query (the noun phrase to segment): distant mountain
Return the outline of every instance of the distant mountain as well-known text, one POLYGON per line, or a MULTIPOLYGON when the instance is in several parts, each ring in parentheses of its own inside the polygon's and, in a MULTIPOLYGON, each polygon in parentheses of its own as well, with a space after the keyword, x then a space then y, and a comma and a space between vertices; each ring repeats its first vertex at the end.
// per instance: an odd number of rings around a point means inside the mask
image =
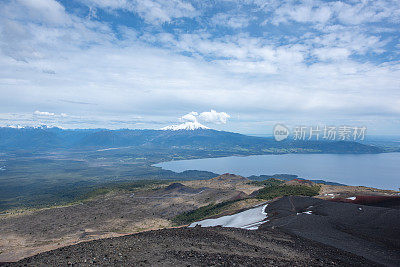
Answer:
POLYGON ((174 125, 168 126, 161 128, 161 130, 170 130, 174 131, 181 130, 189 130, 206 129, 210 129, 210 128, 203 125, 196 121, 194 122, 186 122, 178 125, 174 125))
POLYGON ((272 138, 248 136, 236 133, 212 130, 213 129, 167 130, 108 130, 104 129, 86 130, 65 130, 57 128, 16 128, 4 127, 0 129, 0 150, 7 150, 31 149, 40 150, 69 149, 94 149, 128 147, 135 147, 149 150, 156 149, 178 149, 216 152, 221 151, 237 154, 247 155, 256 154, 291 153, 377 153, 384 152, 384 150, 376 146, 354 142, 334 141, 302 141, 286 140, 278 142, 272 138))

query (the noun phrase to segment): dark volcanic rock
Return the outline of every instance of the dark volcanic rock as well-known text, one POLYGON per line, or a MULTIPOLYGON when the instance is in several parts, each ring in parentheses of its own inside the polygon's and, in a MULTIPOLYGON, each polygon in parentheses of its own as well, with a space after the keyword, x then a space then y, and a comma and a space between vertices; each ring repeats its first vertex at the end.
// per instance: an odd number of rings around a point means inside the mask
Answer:
POLYGON ((389 266, 400 266, 400 210, 389 208, 368 206, 356 204, 336 202, 329 201, 308 197, 291 196, 289 197, 284 197, 270 204, 265 210, 269 215, 270 222, 262 226, 262 228, 274 227, 296 235, 341 249, 366 258, 372 261, 389 266))
POLYGON ((310 241, 276 230, 271 229, 260 231, 251 231, 239 229, 217 227, 213 228, 179 228, 145 232, 129 236, 92 241, 47 252, 7 265, 8 266, 64 266, 68 265, 91 266, 106 265, 129 266, 210 266, 220 265, 227 266, 347 266, 375 265, 373 263, 365 259, 337 249, 310 241))
MULTIPOLYGON (((213 266, 217 265, 232 266, 359 266, 400 266, 400 229, 399 210, 394 209, 328 201, 307 197, 284 197, 269 204, 266 208, 270 221, 261 226, 259 230, 251 231, 240 229, 216 227, 210 228, 177 228, 152 231, 121 237, 91 241, 46 252, 22 260, 16 263, 9 263, 5 266, 64 266, 68 265, 89 266, 107 265, 128 266, 213 266)), ((173 191, 182 186, 178 184, 173 186, 173 191)))
POLYGON ((196 194, 202 191, 204 189, 197 189, 186 186, 180 183, 173 183, 171 184, 165 188, 161 189, 156 193, 160 194, 196 194))
POLYGON ((164 189, 166 190, 170 190, 181 189, 185 187, 183 184, 179 183, 173 183, 171 184, 164 189))

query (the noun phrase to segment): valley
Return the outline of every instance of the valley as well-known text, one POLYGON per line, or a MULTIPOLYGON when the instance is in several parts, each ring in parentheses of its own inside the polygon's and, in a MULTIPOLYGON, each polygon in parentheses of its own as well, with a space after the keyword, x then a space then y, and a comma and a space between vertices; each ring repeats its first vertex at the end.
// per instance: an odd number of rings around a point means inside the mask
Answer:
POLYGON ((19 209, 32 209, 72 203, 85 198, 87 194, 105 185, 127 183, 143 180, 191 180, 212 178, 223 172, 215 172, 191 170, 176 172, 155 167, 156 163, 189 159, 215 158, 233 156, 291 154, 339 153, 344 154, 375 154, 387 151, 378 146, 353 142, 341 142, 307 141, 295 142, 291 140, 277 142, 271 138, 256 137, 208 129, 186 130, 107 130, 101 129, 83 130, 67 130, 43 127, 33 128, 17 128, 0 127, 0 212, 19 209))
POLYGON ((373 145, 351 142, 278 142, 268 139, 206 129, 170 131, 140 130, 63 130, 55 128, 2 129, 0 133, 6 139, 0 139, 1 154, 0 189, 0 261, 6 265, 77 264, 83 265, 116 264, 122 265, 168 263, 180 265, 201 262, 208 264, 252 262, 256 264, 266 260, 277 265, 284 265, 289 262, 337 265, 353 262, 373 264, 384 260, 379 253, 389 256, 388 265, 397 261, 397 254, 392 252, 398 243, 387 238, 392 247, 386 249, 374 242, 367 241, 379 234, 384 238, 388 229, 397 235, 397 226, 382 224, 383 230, 377 229, 375 224, 366 224, 363 232, 354 232, 350 220, 361 205, 376 208, 362 219, 368 221, 383 216, 381 221, 398 222, 399 192, 362 186, 349 186, 332 181, 325 181, 323 177, 299 177, 293 174, 263 173, 244 176, 198 168, 187 168, 179 172, 159 167, 160 162, 180 163, 189 160, 215 158, 226 160, 228 156, 273 155, 314 155, 320 157, 332 153, 339 155, 378 155, 394 150, 373 145), (321 205, 345 211, 346 229, 340 230, 341 242, 327 244, 321 237, 323 231, 331 231, 343 225, 335 214, 328 215, 324 210, 308 210, 304 203, 316 201, 321 205), (368 242, 369 247, 378 251, 370 257, 345 246, 348 237, 358 246, 368 242), (301 222, 304 216, 329 216, 316 219, 324 222, 320 234, 313 235, 305 225, 313 227, 314 220, 301 222), (239 245, 243 243, 251 245, 238 252, 229 250, 229 242, 239 245), (205 220, 212 229, 195 226, 205 220), (174 238, 182 238, 182 246, 171 243, 174 238), (154 241, 154 236, 159 236, 160 242, 149 248, 154 241), (192 244, 202 238, 207 238, 199 243, 201 247, 192 244), (138 247, 127 245, 126 241, 137 243, 138 247), (227 248, 219 248, 215 245, 222 242, 227 248), (346 211, 347 204, 357 208, 346 211), (114 247, 109 253, 104 246, 114 247), (243 222, 242 215, 249 217, 243 222), (342 233, 354 234, 356 238, 342 233))

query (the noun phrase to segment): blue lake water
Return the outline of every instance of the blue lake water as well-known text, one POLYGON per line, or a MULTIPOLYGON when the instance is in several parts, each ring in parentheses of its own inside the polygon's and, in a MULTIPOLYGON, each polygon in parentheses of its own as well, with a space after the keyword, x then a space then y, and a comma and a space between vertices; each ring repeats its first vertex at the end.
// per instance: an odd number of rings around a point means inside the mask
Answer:
POLYGON ((295 154, 273 155, 262 155, 242 157, 232 156, 232 157, 185 160, 165 162, 154 165, 159 167, 177 172, 181 172, 187 170, 199 170, 208 171, 220 174, 228 172, 244 176, 258 175, 287 174, 295 174, 302 178, 311 179, 317 179, 341 183, 349 185, 359 185, 368 186, 385 189, 393 189, 398 190, 400 186, 400 153, 384 153, 380 154, 295 154))

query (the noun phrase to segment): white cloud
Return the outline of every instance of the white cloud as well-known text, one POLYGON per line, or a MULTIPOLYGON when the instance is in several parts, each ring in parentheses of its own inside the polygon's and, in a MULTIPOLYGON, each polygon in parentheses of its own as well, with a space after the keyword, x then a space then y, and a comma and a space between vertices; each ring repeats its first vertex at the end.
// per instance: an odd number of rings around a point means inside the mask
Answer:
POLYGON ((347 24, 359 24, 364 23, 377 22, 385 20, 391 20, 395 21, 400 18, 400 14, 399 10, 400 6, 400 2, 396 0, 370 0, 368 1, 355 1, 352 3, 346 3, 338 1, 332 4, 332 8, 337 14, 337 19, 341 22, 347 24))
POLYGON ((180 118, 180 121, 185 122, 196 122, 197 120, 198 113, 193 111, 185 115, 180 118))
POLYGON ((55 113, 48 112, 44 111, 45 112, 39 111, 38 110, 34 112, 34 115, 43 116, 55 116, 55 113))
POLYGON ((298 5, 288 4, 283 5, 274 11, 274 16, 272 20, 272 24, 278 25, 281 23, 285 23, 289 21, 301 22, 302 23, 309 22, 326 23, 331 17, 332 13, 331 8, 327 5, 319 5, 314 1, 308 1, 302 3, 298 5))
MULTIPOLYGON (((291 14, 298 20, 308 21, 310 27, 301 28, 297 23, 289 26, 308 30, 299 37, 295 34, 277 38, 268 32, 261 37, 245 33, 226 35, 215 37, 212 30, 192 31, 186 29, 167 32, 156 26, 142 31, 124 26, 119 27, 118 38, 107 22, 82 18, 66 12, 60 3, 54 1, 49 5, 60 18, 38 16, 46 13, 46 6, 31 7, 32 11, 27 11, 26 5, 8 1, 0 3, 0 107, 0 114, 12 112, 29 114, 32 118, 32 110, 51 110, 55 114, 68 113, 68 118, 58 115, 39 118, 54 118, 55 123, 65 123, 88 126, 97 124, 115 127, 119 125, 137 127, 141 123, 150 128, 161 122, 168 122, 177 114, 183 114, 188 110, 207 110, 211 107, 246 119, 247 126, 262 122, 265 117, 293 119, 303 116, 309 119, 333 116, 344 118, 363 118, 373 114, 381 119, 400 116, 399 101, 400 65, 396 59, 373 57, 379 53, 388 52, 388 40, 393 42, 395 47, 398 40, 392 37, 399 31, 384 35, 350 23, 340 25, 333 22, 338 20, 338 11, 332 7, 329 19, 324 23, 323 2, 306 12, 306 16, 291 14), (146 118, 141 121, 124 119, 139 114, 146 118), (106 123, 100 118, 110 118, 113 122, 106 123), (316 22, 310 22, 312 16, 317 16, 316 22), (374 59, 360 57, 354 57, 364 55, 370 56, 374 59), (73 114, 85 114, 85 118, 73 114), (317 11, 322 13, 318 18, 317 11)), ((147 19, 158 23, 187 15, 170 10, 173 4, 164 9, 165 17, 161 14, 149 15, 147 19)), ((124 5, 133 10, 132 1, 107 1, 92 6, 97 8, 122 9, 124 5)), ((223 123, 223 117, 212 118, 212 110, 209 115, 193 114, 186 119, 205 117, 211 121, 223 123)), ((290 17, 285 17, 288 23, 294 20, 290 17)), ((227 127, 237 123, 235 118, 227 127)))
POLYGON ((276 9, 271 9, 269 5, 263 8, 268 12, 272 12, 272 17, 271 22, 276 25, 283 23, 297 22, 302 23, 315 23, 330 24, 339 22, 340 23, 351 25, 358 25, 364 23, 387 21, 398 21, 400 17, 400 2, 396 0, 376 0, 354 1, 332 1, 308 0, 306 1, 284 1, 282 5, 276 4, 276 9))
POLYGON ((204 112, 200 113, 199 118, 200 119, 206 122, 218 124, 225 124, 227 123, 227 119, 231 116, 224 112, 217 112, 214 110, 212 110, 208 112, 204 112))
POLYGON ((51 112, 43 111, 35 110, 33 114, 37 116, 52 117, 63 118, 67 118, 68 116, 68 114, 64 113, 60 113, 59 115, 55 113, 51 112))
POLYGON ((111 0, 113 1, 105 0, 80 0, 83 2, 88 4, 88 5, 111 10, 122 10, 136 13, 145 21, 152 24, 161 24, 166 22, 168 23, 172 21, 173 19, 187 17, 192 18, 199 14, 192 5, 188 2, 180 0, 171 0, 167 1, 161 0, 111 0))
POLYGON ((64 7, 56 1, 52 0, 16 0, 14 5, 10 6, 20 9, 21 13, 15 12, 11 9, 6 11, 15 18, 23 19, 29 17, 32 21, 39 22, 43 22, 55 25, 59 25, 64 24, 70 22, 69 18, 65 11, 64 7))
POLYGON ((117 115, 111 116, 94 114, 96 115, 71 115, 63 116, 63 114, 51 116, 40 116, 29 113, 0 113, 0 127, 15 125, 22 127, 28 126, 29 127, 37 127, 35 126, 45 125, 49 127, 55 127, 71 129, 81 128, 101 128, 103 127, 109 129, 134 128, 149 128, 150 126, 154 127, 154 120, 161 121, 158 125, 166 124, 166 119, 162 117, 155 117, 147 120, 139 116, 124 116, 123 118, 117 115))
POLYGON ((314 50, 314 54, 321 60, 323 61, 332 60, 336 61, 341 60, 347 59, 351 53, 348 49, 344 48, 319 48, 314 50))
POLYGON ((250 20, 249 16, 239 15, 232 15, 228 14, 218 13, 212 17, 211 22, 215 25, 221 26, 223 27, 240 28, 244 28, 248 26, 250 20))
POLYGON ((129 9, 132 1, 126 0, 115 0, 111 1, 107 0, 83 0, 81 1, 89 5, 93 5, 97 6, 101 8, 120 9, 129 9))
POLYGON ((230 118, 230 114, 229 116, 226 112, 218 112, 212 109, 208 112, 201 112, 200 114, 197 112, 193 111, 183 116, 178 119, 182 122, 198 122, 198 120, 209 123, 218 124, 225 124, 227 123, 227 119, 230 118))
MULTIPOLYGON (((20 0, 20 2, 0 3, 0 49, 4 54, 22 62, 37 61, 53 58, 61 55, 66 52, 78 52, 83 48, 95 44, 103 44, 114 39, 114 35, 107 24, 95 22, 66 13, 64 7, 55 0, 24 1, 20 0)), ((41 66, 41 69, 53 69, 49 66, 41 66)))
POLYGON ((137 0, 135 4, 135 11, 146 21, 154 24, 168 22, 175 18, 190 17, 194 17, 197 13, 194 8, 190 3, 179 0, 172 0, 168 1, 160 0, 137 0))
POLYGON ((341 48, 346 50, 350 52, 350 54, 355 54, 362 55, 368 52, 372 52, 378 54, 384 52, 384 47, 388 42, 381 40, 378 36, 372 35, 367 35, 356 28, 354 29, 349 29, 341 27, 334 28, 326 28, 327 33, 321 35, 314 38, 310 38, 307 43, 314 46, 321 46, 327 48, 341 48))

